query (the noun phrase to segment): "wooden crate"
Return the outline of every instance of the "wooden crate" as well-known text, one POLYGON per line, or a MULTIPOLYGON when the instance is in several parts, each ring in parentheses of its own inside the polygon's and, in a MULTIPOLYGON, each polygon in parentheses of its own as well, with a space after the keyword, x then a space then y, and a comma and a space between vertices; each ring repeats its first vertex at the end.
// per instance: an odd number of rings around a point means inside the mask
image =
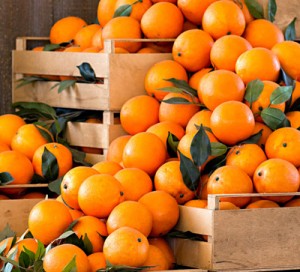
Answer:
MULTIPOLYGON (((145 94, 144 83, 145 74, 152 65, 160 61, 168 59, 172 59, 172 55, 168 53, 128 54, 113 54, 114 41, 110 40, 105 41, 105 53, 57 52, 35 51, 27 50, 27 43, 30 41, 47 40, 48 38, 24 37, 16 39, 16 49, 12 53, 12 101, 15 102, 23 101, 28 102, 42 102, 55 107, 71 108, 93 110, 120 110, 124 102, 135 95, 145 94), (97 78, 104 82, 99 84, 76 83, 74 87, 71 87, 59 93, 54 89, 50 90, 58 81, 41 81, 18 88, 16 80, 20 79, 27 74, 36 75, 81 76, 78 67, 84 62, 89 63, 94 70, 97 78)), ((137 39, 132 41, 152 42, 161 40, 151 40, 137 39)))
MULTIPOLYGON (((171 240, 178 264, 190 267, 205 269, 212 271, 277 271, 300 269, 300 234, 299 230, 300 222, 300 207, 292 207, 230 210, 218 210, 219 198, 225 195, 209 195, 209 200, 208 209, 197 208, 180 206, 180 219, 175 229, 182 231, 189 231, 197 234, 208 235, 208 242, 177 238, 171 240)), ((244 196, 295 195, 299 196, 300 193, 287 193, 283 194, 243 194, 244 196)), ((242 195, 227 195, 225 196, 236 197, 242 195)))
POLYGON ((110 144, 113 140, 122 135, 126 135, 126 133, 122 127, 119 120, 118 112, 108 111, 103 111, 102 114, 102 123, 96 124, 98 123, 74 122, 68 122, 66 132, 64 136, 71 146, 79 148, 85 147, 92 148, 96 148, 97 153, 95 154, 87 152, 86 155, 86 161, 92 164, 102 161, 106 159, 107 152, 110 144))
POLYGON ((8 224, 11 229, 15 232, 17 236, 21 236, 28 228, 28 216, 33 206, 42 199, 11 199, 9 200, 0 200, 0 231, 2 231, 8 224))

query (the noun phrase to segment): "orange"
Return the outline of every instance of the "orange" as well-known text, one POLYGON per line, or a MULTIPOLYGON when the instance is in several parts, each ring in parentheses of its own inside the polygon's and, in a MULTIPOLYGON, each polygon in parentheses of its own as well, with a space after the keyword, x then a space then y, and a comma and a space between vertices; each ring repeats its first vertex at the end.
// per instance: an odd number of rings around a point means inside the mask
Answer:
POLYGON ((70 209, 69 207, 69 211, 71 215, 73 221, 85 215, 84 214, 82 211, 78 210, 70 209))
POLYGON ((246 206, 246 209, 263 208, 276 208, 280 206, 275 202, 270 200, 258 200, 256 201, 255 201, 251 203, 246 206))
POLYGON ((124 168, 116 173, 114 176, 121 184, 124 188, 124 192, 125 200, 131 200, 136 201, 145 194, 152 191, 153 187, 152 180, 149 175, 144 171, 138 168, 124 168))
POLYGON ((95 272, 99 270, 99 269, 103 269, 106 268, 106 262, 105 257, 103 252, 95 252, 97 253, 93 253, 89 255, 88 254, 88 259, 90 264, 91 270, 91 272, 95 272))
MULTIPOLYGON (((253 193, 253 184, 251 179, 245 171, 236 166, 226 165, 227 166, 222 166, 218 168, 213 172, 209 178, 207 186, 207 190, 208 194, 230 194, 249 193, 253 193)), ((250 201, 250 197, 222 197, 220 201, 230 202, 239 207, 243 207, 250 201)))
POLYGON ((216 1, 217 0, 207 0, 203 1, 191 0, 178 0, 177 3, 178 6, 182 12, 185 18, 191 22, 197 25, 201 25, 202 21, 202 18, 205 11, 208 7, 209 5, 216 1))
POLYGON ((148 251, 148 256, 146 260, 143 265, 143 266, 150 267, 148 268, 143 269, 143 271, 163 271, 168 270, 169 265, 168 260, 167 260, 165 255, 161 249, 154 245, 151 245, 150 243, 148 251))
POLYGON ((296 80, 300 80, 300 68, 299 70, 300 64, 300 47, 299 43, 292 41, 284 41, 279 43, 278 43, 272 47, 272 51, 277 57, 283 70, 291 77, 296 80))
POLYGON ((284 207, 299 207, 300 205, 300 200, 299 198, 295 198, 290 200, 284 204, 284 207))
POLYGON ((147 237, 150 233, 152 228, 152 215, 145 205, 135 201, 128 200, 121 203, 114 208, 111 212, 106 221, 108 234, 110 234, 114 231, 124 226, 130 227, 135 229, 139 231, 147 237))
MULTIPOLYGON (((141 34, 141 29, 140 24, 137 20, 130 17, 116 17, 112 19, 103 27, 102 32, 102 39, 103 41, 107 39, 122 39, 120 38, 129 39, 137 39, 141 38, 142 32, 141 34)), ((116 41, 115 43, 115 47, 119 47, 123 48, 127 50, 131 53, 137 52, 141 47, 141 43, 139 42, 126 42, 116 41)))
POLYGON ((24 120, 20 117, 18 115, 12 114, 2 114, 4 115, 0 115, 0 132, 1 130, 0 137, 0 141, 9 146, 10 148, 12 138, 13 138, 17 131, 20 127, 26 124, 24 120))
POLYGON ((124 148, 123 153, 123 163, 125 168, 132 167, 139 168, 144 171, 150 175, 154 175, 156 171, 165 161, 167 157, 167 151, 165 145, 158 136, 152 133, 148 132, 141 132, 132 136, 127 143, 124 148), (155 156, 152 155, 155 154, 155 156))
POLYGON ((87 23, 82 19, 76 16, 68 16, 60 19, 56 21, 53 25, 50 30, 50 42, 53 44, 58 44, 66 42, 68 42, 74 39, 76 33, 83 27, 87 25, 87 23))
POLYGON ((74 259, 76 264, 76 271, 81 272, 90 272, 90 266, 88 258, 84 251, 77 246, 72 244, 62 244, 57 246, 50 249, 45 255, 43 261, 43 267, 46 272, 52 272, 63 271, 66 266, 74 259))
POLYGON ((179 216, 179 209, 178 204, 175 198, 168 193, 164 191, 157 190, 148 193, 143 196, 139 199, 139 202, 145 205, 150 211, 152 215, 153 221, 152 229, 150 235, 151 237, 155 237, 162 236, 168 233, 176 224, 178 220, 179 216))
POLYGON ((262 135, 260 139, 257 143, 260 146, 264 149, 265 143, 268 137, 272 132, 272 131, 268 126, 263 123, 257 122, 255 122, 255 126, 254 129, 253 134, 255 134, 262 130, 262 135))
POLYGON ((68 227, 72 222, 72 218, 70 214, 69 209, 62 203, 56 200, 52 199, 47 199, 39 202, 32 208, 29 214, 28 219, 28 227, 34 238, 38 239, 45 245, 47 245, 60 236, 68 227))
POLYGON ((8 144, 7 146, 7 144, 3 142, 4 143, 0 142, 0 153, 4 151, 8 151, 11 150, 9 146, 8 144))
POLYGON ((268 138, 265 145, 265 151, 268 158, 280 158, 288 161, 295 165, 296 167, 300 167, 300 131, 295 128, 289 127, 284 127, 276 130, 271 133, 268 138))
POLYGON ((149 249, 149 244, 147 239, 142 233, 137 230, 133 228, 127 227, 122 227, 114 231, 105 239, 103 251, 106 260, 113 265, 125 265, 135 267, 142 266, 146 260, 148 255, 149 249))
POLYGON ((18 261, 21 253, 25 251, 25 248, 29 250, 35 254, 37 252, 38 248, 38 243, 36 239, 30 238, 26 238, 21 240, 20 240, 11 248, 7 254, 7 257, 16 261, 18 261), (17 253, 14 253, 15 252, 17 253))
POLYGON ((162 121, 164 122, 159 122, 153 125, 146 130, 146 132, 150 132, 157 135, 167 147, 167 144, 168 134, 171 133, 176 136, 179 140, 184 136, 185 132, 185 131, 182 126, 172 121, 162 121))
POLYGON ((154 98, 147 95, 139 95, 131 98, 126 101, 122 106, 120 112, 120 118, 121 124, 124 130, 129 134, 133 135, 137 133, 146 131, 150 126, 157 123, 158 121, 159 106, 159 102, 154 98))
MULTIPOLYGON (((21 184, 29 184, 31 181, 34 174, 34 172, 33 167, 31 162, 26 156, 21 153, 17 151, 4 151, 0 153, 0 173, 5 172, 7 172, 12 176, 13 180, 10 184, 12 185, 21 184)), ((19 193, 23 191, 23 189, 1 189, 1 192, 5 192, 7 194, 15 194, 19 193)))
POLYGON ((149 47, 144 47, 142 48, 141 49, 136 52, 138 53, 162 53, 157 49, 149 47))
POLYGON ((208 201, 203 199, 193 199, 189 201, 188 201, 183 205, 186 206, 191 207, 202 208, 206 208, 206 207, 208 203, 208 201))
POLYGON ((270 49, 276 44, 284 41, 284 37, 283 33, 279 27, 270 21, 265 19, 256 19, 251 22, 247 25, 245 30, 243 34, 243 37, 250 42, 250 44, 254 47, 263 47, 269 49, 270 49))
POLYGON ((154 3, 147 11, 146 11, 141 19, 141 28, 145 36, 150 39, 162 39, 175 38, 181 33, 183 28, 184 18, 179 8, 174 4, 167 2, 154 3))
POLYGON ((152 1, 150 0, 137 1, 135 0, 117 0, 115 6, 115 11, 120 7, 124 5, 131 5, 132 9, 130 16, 131 17, 139 21, 141 21, 141 19, 146 11, 152 6, 152 1))
POLYGON ((177 0, 150 0, 154 3, 163 2, 169 2, 175 4, 176 4, 177 0))
POLYGON ((122 162, 123 150, 126 144, 131 137, 131 135, 124 135, 118 137, 111 142, 108 148, 107 153, 106 159, 110 161, 114 161, 120 163, 122 162))
MULTIPOLYGON (((266 81, 263 81, 264 87, 261 93, 256 101, 252 102, 251 107, 251 109, 257 121, 262 121, 262 119, 260 115, 261 111, 269 107, 272 108, 276 108, 282 111, 283 113, 285 110, 285 104, 284 102, 279 104, 271 104, 270 100, 272 94, 274 90, 278 88, 280 86, 276 83, 271 81, 264 80, 266 81)), ((246 102, 247 105, 250 106, 250 102, 246 102)))
POLYGON ((119 163, 113 161, 103 160, 93 165, 92 168, 96 170, 101 174, 107 174, 114 175, 123 168, 119 163))
POLYGON ((245 0, 231 0, 234 2, 240 7, 244 15, 246 23, 246 25, 250 23, 250 22, 254 20, 254 18, 249 11, 249 10, 246 4, 245 5, 245 0))
POLYGON ((206 109, 202 109, 204 110, 199 111, 192 116, 189 121, 186 127, 186 134, 192 133, 196 133, 201 125, 205 127, 210 128, 210 119, 212 112, 212 111, 206 109))
POLYGON ((74 37, 74 44, 78 46, 83 50, 92 46, 92 39, 94 35, 101 27, 99 24, 91 24, 81 28, 76 34, 74 37))
POLYGON ((187 94, 179 93, 168 93, 162 101, 159 108, 159 120, 160 122, 167 121, 172 121, 180 125, 184 128, 185 128, 190 119, 195 113, 199 111, 200 108, 198 103, 198 99, 187 94), (187 104, 175 104, 169 103, 166 101, 170 99, 183 99, 191 103, 187 104))
POLYGON ((243 101, 244 96, 245 92, 245 86, 242 80, 238 75, 233 72, 226 70, 215 70, 203 76, 203 77, 198 88, 198 95, 202 101, 208 109, 213 110, 219 105, 224 102, 229 101, 243 101), (226 88, 226 91, 223 89, 226 88))
POLYGON ((216 40, 211 50, 210 55, 211 63, 215 69, 223 69, 228 70, 234 72, 235 68, 236 62, 239 56, 246 51, 252 48, 251 44, 247 40, 240 36, 236 35, 226 35, 216 40))
POLYGON ((104 222, 97 218, 92 216, 83 216, 77 219, 77 223, 75 225, 72 229, 76 234, 78 237, 84 239, 85 235, 88 238, 92 245, 92 251, 93 253, 102 251, 103 249, 104 238, 103 237, 108 235, 106 225, 104 222))
POLYGON ((280 68, 280 64, 278 59, 274 53, 270 50, 262 47, 253 48, 242 53, 237 59, 236 64, 235 70, 237 74, 241 77, 245 84, 249 83, 251 81, 256 79, 273 81, 276 82, 279 76, 280 68))
MULTIPOLYGON (((219 203, 219 210, 233 210, 240 209, 239 207, 232 203, 232 202, 223 201, 219 203)), ((206 240, 208 240, 204 237, 206 236, 202 237, 206 240)), ((206 208, 208 208, 207 206, 206 208)))
MULTIPOLYGON (((120 47, 115 47, 113 48, 111 53, 116 53, 120 54, 118 53, 123 53, 125 54, 130 53, 127 49, 120 47)), ((98 52, 100 53, 105 53, 107 52, 103 49, 98 52)))
MULTIPOLYGON (((198 89, 200 84, 201 80, 203 77, 205 75, 211 71, 212 71, 212 68, 203 68, 196 72, 189 78, 189 82, 188 82, 190 87, 196 90, 198 89)), ((202 98, 198 96, 200 101, 203 101, 200 99, 202 98)))
POLYGON ((254 172, 260 163, 261 163, 267 159, 267 158, 263 150, 259 145, 255 144, 244 144, 236 146, 232 147, 226 157, 226 165, 231 165, 236 166, 242 169, 243 170, 252 178, 254 172))
POLYGON ((19 128, 15 135, 12 139, 11 144, 12 150, 15 150, 20 152, 27 156, 31 161, 32 159, 34 154, 37 149, 41 146, 49 142, 49 141, 53 141, 53 137, 49 130, 40 126, 37 126, 33 124, 26 124, 19 128))
POLYGON ((167 240, 163 237, 157 237, 155 238, 148 238, 149 244, 152 245, 156 246, 158 248, 163 252, 168 263, 168 269, 173 269, 176 262, 174 253, 170 245, 167 240))
POLYGON ((227 35, 236 35, 241 36, 244 31, 246 23, 244 15, 241 9, 234 2, 227 0, 221 0, 212 3, 206 10, 203 15, 202 22, 202 27, 204 31, 208 33, 216 40, 221 37, 227 35))
POLYGON ((97 9, 97 18, 101 26, 104 27, 113 17, 115 10, 115 5, 117 1, 118 0, 100 0, 97 9))
POLYGON ((102 28, 101 28, 97 30, 94 34, 91 41, 91 46, 94 47, 98 48, 100 52, 101 49, 103 49, 102 32, 102 28))
POLYGON ((86 178, 99 173, 97 170, 87 166, 76 166, 68 171, 63 177, 60 188, 61 190, 61 196, 65 204, 69 207, 73 209, 79 209, 78 198, 78 191, 80 186, 86 178))
POLYGON ((124 195, 122 185, 118 181, 118 180, 111 175, 107 174, 97 174, 86 178, 79 188, 78 195, 78 202, 81 210, 87 215, 94 216, 100 218, 106 218, 110 213, 114 207, 124 200, 124 195))
POLYGON ((212 46, 214 42, 212 37, 206 32, 202 30, 198 29, 191 29, 193 30, 188 30, 182 33, 175 39, 172 50, 173 59, 182 65, 186 69, 189 71, 194 72, 198 71, 202 69, 210 66, 210 53, 212 46))
POLYGON ((162 100, 169 92, 160 90, 161 88, 172 87, 175 85, 167 80, 168 79, 174 78, 178 80, 183 80, 187 82, 188 78, 187 73, 185 69, 182 65, 177 62, 173 60, 163 60, 158 62, 157 62, 149 68, 145 76, 144 82, 146 91, 148 95, 153 96, 158 100, 162 100))
POLYGON ((181 173, 180 168, 180 161, 170 161, 163 164, 157 171, 154 177, 154 186, 156 190, 161 190, 166 192, 173 196, 179 204, 183 204, 188 201, 195 197, 195 190, 191 190, 186 186, 181 173))
MULTIPOLYGON (((296 192, 298 191, 300 182, 299 177, 299 173, 296 167, 291 163, 286 160, 281 159, 277 158, 272 158, 274 159, 269 159, 261 163, 257 168, 255 172, 253 177, 253 181, 255 188, 258 193, 273 193, 296 192)), ((278 197, 265 197, 264 198, 278 202, 286 202, 292 198, 292 196, 278 197)))
POLYGON ((35 192, 30 192, 25 194, 20 198, 25 199, 45 199, 46 196, 47 195, 41 192, 37 192, 37 191, 35 192))
POLYGON ((98 47, 94 47, 92 46, 87 48, 82 51, 84 53, 96 53, 100 52, 100 49, 98 47))
POLYGON ((290 121, 291 127, 298 129, 300 126, 300 111, 289 111, 291 112, 287 112, 286 115, 287 119, 290 121))
POLYGON ((228 101, 221 104, 214 109, 212 113, 210 121, 211 127, 213 133, 219 140, 225 144, 229 145, 233 145, 237 143, 250 137, 253 133, 254 128, 255 124, 254 116, 251 110, 248 106, 241 102, 237 101, 228 101))
POLYGON ((56 157, 59 172, 58 173, 58 178, 61 177, 69 171, 72 167, 73 166, 72 155, 71 151, 65 146, 59 143, 54 142, 52 143, 48 143, 41 146, 35 151, 32 161, 32 163, 34 167, 35 173, 41 176, 45 176, 42 167, 42 157, 46 149, 56 157))

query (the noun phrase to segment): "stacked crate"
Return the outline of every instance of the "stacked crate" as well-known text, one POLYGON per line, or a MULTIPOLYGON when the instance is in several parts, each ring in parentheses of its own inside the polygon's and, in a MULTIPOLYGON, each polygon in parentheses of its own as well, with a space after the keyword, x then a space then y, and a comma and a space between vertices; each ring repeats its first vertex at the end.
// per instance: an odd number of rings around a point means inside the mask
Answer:
MULTIPOLYGON (((98 111, 103 120, 101 124, 79 123, 69 122, 66 134, 66 138, 72 146, 80 146, 96 148, 103 150, 102 154, 87 154, 87 161, 94 163, 105 159, 107 150, 111 141, 117 137, 125 134, 119 120, 119 113, 123 103, 132 97, 146 93, 144 89, 144 77, 149 68, 154 64, 162 60, 171 59, 172 55, 168 53, 128 54, 114 54, 114 40, 109 40, 105 41, 105 53, 60 52, 38 51, 27 50, 29 41, 47 41, 47 38, 24 37, 22 38, 17 38, 16 48, 13 52, 12 59, 12 77, 13 79, 12 102, 42 102, 54 107, 73 109, 98 111), (58 81, 40 81, 17 88, 17 80, 21 78, 25 75, 56 76, 70 76, 79 77, 80 73, 77 67, 85 62, 90 64, 93 69, 100 83, 95 84, 85 83, 76 83, 74 87, 71 87, 58 93, 56 88, 50 90, 58 81)), ((159 41, 157 40, 129 40, 133 42, 137 41, 148 42, 159 41)))

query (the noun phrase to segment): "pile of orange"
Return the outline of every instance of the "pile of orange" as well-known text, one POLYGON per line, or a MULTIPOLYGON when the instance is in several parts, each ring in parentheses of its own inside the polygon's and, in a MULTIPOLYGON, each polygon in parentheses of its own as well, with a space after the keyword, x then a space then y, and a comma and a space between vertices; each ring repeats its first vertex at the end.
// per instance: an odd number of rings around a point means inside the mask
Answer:
POLYGON ((55 141, 53 136, 48 129, 39 125, 31 124, 27 124, 22 118, 15 114, 2 114, 0 118, 0 173, 6 176, 6 181, 9 180, 11 185, 20 185, 20 188, 16 188, 0 189, 1 193, 10 198, 32 198, 46 196, 41 194, 33 194, 27 195, 26 189, 22 185, 30 184, 34 179, 36 175, 41 177, 47 182, 54 180, 61 177, 73 167, 73 160, 71 151, 65 146, 55 141), (47 164, 47 159, 53 163, 47 164))
MULTIPOLYGON (((150 68, 145 77, 145 94, 134 97, 125 102, 120 112, 121 124, 128 135, 116 138, 109 146, 106 160, 90 166, 61 166, 61 196, 56 200, 44 200, 33 207, 28 219, 29 230, 35 239, 52 246, 43 259, 43 265, 46 271, 58 271, 75 261, 78 271, 95 271, 109 264, 142 267, 146 270, 166 270, 173 267, 176 260, 165 238, 176 224, 179 216, 179 205, 207 208, 207 194, 275 193, 298 192, 300 187, 300 124, 299 120, 300 74, 300 45, 293 41, 287 41, 282 30, 266 19, 256 19, 250 14, 244 1, 218 0, 194 1, 170 1, 100 0, 97 13, 99 24, 88 24, 77 17, 67 17, 54 24, 50 33, 50 41, 55 44, 73 40, 72 50, 103 50, 103 40, 116 38, 133 39, 139 38, 174 39, 174 43, 143 45, 139 42, 118 41, 115 46, 127 53, 147 53, 172 52, 173 59, 157 63, 150 68), (67 243, 56 245, 55 241, 70 227, 79 239, 88 239, 90 244, 89 250, 67 243), (286 80, 287 76, 295 82, 293 86, 286 80), (130 13, 123 14, 125 4, 130 13)), ((12 121, 13 115, 0 117, 0 131, 8 131, 0 137, 0 148, 4 150, 0 154, 0 172, 12 172, 22 173, 21 182, 25 183, 32 178, 34 172, 41 175, 41 157, 44 147, 36 127, 31 130, 20 120, 12 121), (3 168, 11 154, 18 156, 20 169, 3 168)), ((220 209, 284 207, 300 206, 300 199, 292 196, 276 197, 222 197, 220 209)), ((65 153, 60 161, 60 155, 56 155, 60 166, 67 161, 65 153)))

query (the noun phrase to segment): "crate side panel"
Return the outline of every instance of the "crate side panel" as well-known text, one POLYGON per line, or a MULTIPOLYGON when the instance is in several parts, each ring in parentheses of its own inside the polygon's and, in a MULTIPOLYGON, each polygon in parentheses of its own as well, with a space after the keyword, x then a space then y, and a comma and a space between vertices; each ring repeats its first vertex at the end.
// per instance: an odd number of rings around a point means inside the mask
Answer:
POLYGON ((73 146, 79 146, 101 148, 108 148, 111 141, 117 137, 126 134, 121 125, 94 124, 92 124, 81 122, 68 122, 65 136, 68 142, 73 146))
POLYGON ((226 211, 215 211, 214 216, 213 256, 213 269, 247 269, 280 268, 300 268, 300 234, 299 230, 300 220, 300 208, 269 208, 267 209, 257 209, 226 211))
POLYGON ((59 52, 48 52, 44 51, 40 52, 30 51, 13 51, 13 65, 14 73, 24 74, 45 75, 55 75, 76 76, 80 76, 80 73, 77 67, 78 66, 85 62, 89 63, 95 72, 97 77, 108 77, 109 70, 108 63, 108 54, 90 53, 75 53, 67 52, 69 53, 59 52))
POLYGON ((0 203, 0 230, 2 230, 8 223, 12 230, 16 232, 17 236, 20 236, 28 227, 28 216, 33 206, 40 201, 42 200, 40 199, 24 199, 20 200, 1 200, 0 203))
POLYGON ((137 95, 146 94, 144 86, 144 79, 147 72, 151 66, 158 62, 163 60, 172 59, 172 54, 110 54, 110 75, 109 79, 110 85, 110 94, 111 110, 120 109, 124 103, 130 98, 137 95))
POLYGON ((83 109, 100 110, 109 109, 109 105, 108 88, 105 84, 92 84, 76 83, 74 87, 71 87, 62 91, 63 92, 58 93, 58 87, 51 89, 58 82, 46 82, 41 81, 31 84, 16 88, 13 91, 13 102, 42 102, 54 107, 60 107, 78 109, 83 109))
POLYGON ((170 244, 172 248, 175 255, 176 261, 177 264, 182 265, 189 267, 205 269, 211 269, 212 249, 212 244, 207 242, 196 241, 185 239, 175 238, 170 240, 170 244))

